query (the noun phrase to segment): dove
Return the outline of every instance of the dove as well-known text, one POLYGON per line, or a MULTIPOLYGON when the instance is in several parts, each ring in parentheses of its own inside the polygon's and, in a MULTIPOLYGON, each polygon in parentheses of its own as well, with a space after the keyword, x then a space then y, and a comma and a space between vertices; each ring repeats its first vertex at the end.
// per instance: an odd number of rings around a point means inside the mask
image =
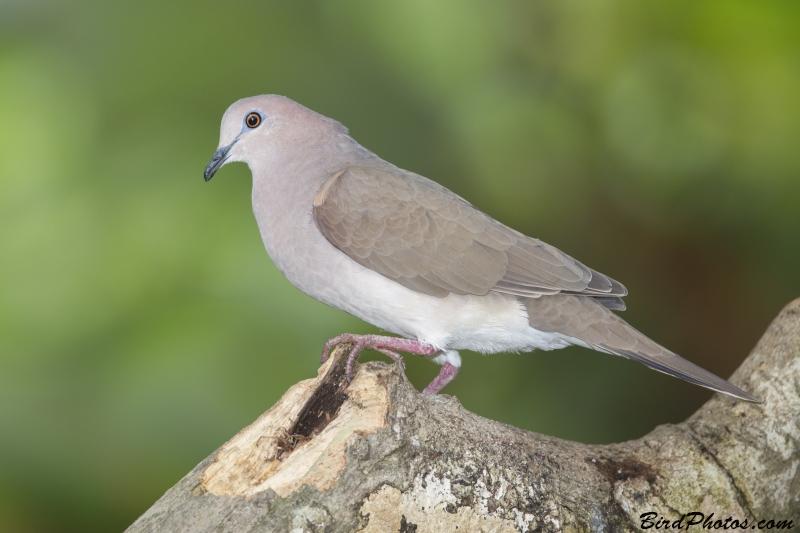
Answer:
POLYGON ((207 182, 228 162, 247 163, 253 178, 252 205, 262 240, 275 265, 295 287, 321 302, 349 313, 396 336, 343 334, 325 343, 321 356, 324 363, 334 345, 352 342, 345 373, 350 380, 355 362, 364 349, 378 351, 403 365, 402 352, 426 357, 441 365, 441 371, 422 393, 435 394, 453 380, 461 367, 460 350, 470 350, 484 354, 558 349, 575 345, 638 361, 653 369, 743 400, 759 401, 737 387, 657 344, 621 319, 613 310, 623 310, 627 290, 621 283, 586 266, 556 248, 502 224, 436 182, 392 165, 356 142, 343 125, 280 95, 264 95, 241 99, 230 106, 222 117, 219 145, 203 175, 207 182))

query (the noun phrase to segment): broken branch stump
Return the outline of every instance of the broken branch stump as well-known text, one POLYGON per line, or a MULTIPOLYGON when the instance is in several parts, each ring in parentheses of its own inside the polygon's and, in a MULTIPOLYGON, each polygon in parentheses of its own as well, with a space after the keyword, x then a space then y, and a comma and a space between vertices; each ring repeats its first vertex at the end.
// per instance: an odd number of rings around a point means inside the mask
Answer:
POLYGON ((609 445, 584 445, 519 429, 466 412, 453 396, 422 396, 409 383, 400 369, 376 361, 360 366, 351 384, 344 377, 343 364, 351 346, 339 345, 316 377, 291 387, 274 406, 187 474, 128 529, 129 533, 162 532, 419 532, 641 532, 642 514, 651 513, 674 520, 691 511, 756 524, 761 520, 800 522, 800 300, 796 299, 782 311, 730 381, 766 401, 760 406, 717 394, 684 423, 660 426, 639 440, 609 445))

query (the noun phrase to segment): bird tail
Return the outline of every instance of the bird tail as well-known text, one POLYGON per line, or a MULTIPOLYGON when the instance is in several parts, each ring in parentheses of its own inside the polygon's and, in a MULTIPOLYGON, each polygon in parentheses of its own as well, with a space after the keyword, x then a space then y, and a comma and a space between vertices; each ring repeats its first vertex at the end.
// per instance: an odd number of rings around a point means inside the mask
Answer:
POLYGON ((522 300, 528 312, 530 325, 536 329, 558 333, 574 338, 594 349, 638 361, 653 369, 730 396, 743 400, 760 403, 761 401, 721 378, 668 350, 650 339, 591 297, 559 294, 532 299, 526 298, 522 300))
MULTIPOLYGON (((638 361, 650 368, 684 380, 691 383, 743 400, 758 403, 764 402, 752 396, 725 380, 668 350, 664 349, 666 355, 659 357, 655 357, 647 353, 599 345, 598 348, 610 353, 638 361)), ((633 327, 628 326, 631 330, 636 331, 633 327)))

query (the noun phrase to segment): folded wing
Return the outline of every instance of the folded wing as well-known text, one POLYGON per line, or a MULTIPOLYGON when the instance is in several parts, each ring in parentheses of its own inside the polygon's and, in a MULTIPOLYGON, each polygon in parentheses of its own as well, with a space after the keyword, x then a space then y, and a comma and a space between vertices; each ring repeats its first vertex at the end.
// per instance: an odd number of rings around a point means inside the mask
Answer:
POLYGON ((313 205, 313 216, 316 226, 331 243, 358 263, 416 291, 440 297, 450 293, 484 295, 491 291, 529 297, 561 293, 582 294, 594 297, 609 308, 624 309, 621 297, 628 293, 620 283, 586 266, 546 243, 526 236, 496 221, 447 189, 423 177, 384 163, 371 166, 351 166, 332 176, 319 192, 313 205))

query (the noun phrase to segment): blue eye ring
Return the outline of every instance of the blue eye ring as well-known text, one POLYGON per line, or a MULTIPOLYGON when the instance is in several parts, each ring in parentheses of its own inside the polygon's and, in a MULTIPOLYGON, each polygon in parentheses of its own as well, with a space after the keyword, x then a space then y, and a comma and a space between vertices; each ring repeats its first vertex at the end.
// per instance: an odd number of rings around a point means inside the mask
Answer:
POLYGON ((262 122, 262 117, 260 113, 254 111, 247 114, 244 120, 245 125, 249 128, 253 129, 259 126, 262 122))

